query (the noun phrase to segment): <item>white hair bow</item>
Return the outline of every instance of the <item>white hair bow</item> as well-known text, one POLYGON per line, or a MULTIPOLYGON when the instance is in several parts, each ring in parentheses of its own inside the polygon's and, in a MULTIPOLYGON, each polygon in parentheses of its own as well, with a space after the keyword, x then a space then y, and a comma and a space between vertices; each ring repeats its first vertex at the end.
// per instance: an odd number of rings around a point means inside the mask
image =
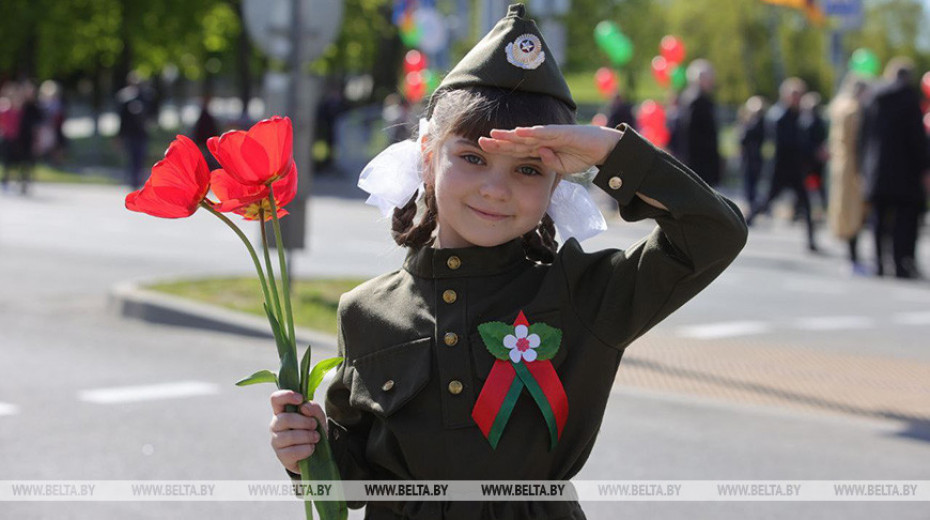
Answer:
MULTIPOLYGON (((394 209, 404 207, 416 193, 420 198, 425 192, 422 177, 421 141, 428 132, 429 120, 419 119, 419 139, 415 141, 407 140, 392 144, 370 161, 359 175, 358 187, 371 194, 365 203, 378 207, 385 217, 390 217, 394 209)), ((593 237, 607 229, 606 221, 585 187, 579 184, 562 180, 554 191, 547 211, 552 218, 559 235, 563 241, 573 237, 580 241, 593 237)))

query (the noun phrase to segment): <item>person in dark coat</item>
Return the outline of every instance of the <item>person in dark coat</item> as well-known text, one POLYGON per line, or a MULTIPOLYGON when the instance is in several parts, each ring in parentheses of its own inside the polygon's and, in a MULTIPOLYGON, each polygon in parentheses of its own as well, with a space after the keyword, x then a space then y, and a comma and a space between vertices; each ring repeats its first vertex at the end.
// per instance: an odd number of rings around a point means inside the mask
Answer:
POLYGON ((633 112, 633 105, 626 99, 622 93, 618 90, 614 96, 609 107, 607 127, 615 128, 622 123, 635 127, 635 118, 633 112))
POLYGON ((800 110, 800 100, 806 89, 806 84, 800 78, 789 78, 782 82, 779 90, 780 100, 766 114, 766 138, 774 141, 774 157, 767 166, 771 181, 769 191, 763 203, 752 209, 747 217, 747 223, 751 226, 755 218, 761 213, 767 213, 773 201, 777 199, 785 189, 794 191, 807 225, 808 250, 818 251, 815 241, 814 227, 811 215, 810 203, 804 183, 806 153, 808 146, 799 122, 800 110))
POLYGON ((149 133, 147 128, 148 118, 151 112, 152 100, 137 74, 133 72, 128 75, 126 86, 116 93, 116 97, 119 107, 120 124, 119 137, 128 157, 127 183, 134 189, 142 187, 144 164, 148 145, 149 133))
POLYGON ((749 98, 739 112, 739 122, 738 133, 741 150, 741 158, 744 181, 744 191, 749 208, 755 207, 757 200, 757 186, 763 165, 762 148, 765 136, 765 100, 760 95, 749 98))
POLYGON ((715 104, 712 98, 715 78, 713 68, 707 60, 699 59, 694 61, 688 66, 687 73, 689 85, 681 96, 676 125, 678 136, 679 159, 694 170, 709 185, 716 186, 720 183, 721 163, 718 145, 718 130, 715 115, 715 104))
POLYGON ((18 119, 16 123, 16 129, 15 136, 9 144, 9 156, 8 167, 4 173, 2 184, 6 187, 13 170, 17 171, 20 178, 20 192, 24 195, 28 193, 31 180, 36 161, 35 145, 38 131, 43 119, 36 97, 36 89, 33 83, 29 81, 23 81, 19 88, 20 102, 18 119))
POLYGON ((866 200, 872 205, 877 275, 884 275, 884 255, 887 251, 885 244, 887 238, 891 239, 895 273, 898 278, 917 278, 916 245, 920 217, 926 208, 926 192, 921 177, 927 174, 928 160, 918 92, 911 84, 913 76, 913 64, 905 58, 896 58, 890 61, 885 71, 885 83, 877 88, 865 106, 861 134, 862 156, 862 170, 865 181, 866 200))
MULTIPOLYGON (((801 101, 801 113, 799 121, 807 148, 805 162, 805 186, 808 190, 808 199, 811 191, 815 191, 819 194, 821 207, 826 210, 827 201, 826 186, 823 176, 828 156, 826 144, 827 138, 827 125, 821 113, 821 97, 819 93, 813 91, 803 94, 801 101)), ((795 213, 799 218, 802 208, 797 204, 795 213)))

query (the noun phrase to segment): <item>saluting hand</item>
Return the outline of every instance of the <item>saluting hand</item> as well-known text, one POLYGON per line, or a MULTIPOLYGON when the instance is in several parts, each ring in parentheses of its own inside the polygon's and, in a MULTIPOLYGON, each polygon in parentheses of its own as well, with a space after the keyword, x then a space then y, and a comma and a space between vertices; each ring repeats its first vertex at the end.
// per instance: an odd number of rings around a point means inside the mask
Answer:
POLYGON ((482 149, 489 153, 496 153, 522 157, 528 156, 541 158, 545 166, 560 174, 570 174, 584 171, 594 165, 603 163, 624 133, 618 130, 592 125, 544 125, 546 126, 519 127, 512 130, 492 130, 489 137, 481 137, 478 142, 482 149))

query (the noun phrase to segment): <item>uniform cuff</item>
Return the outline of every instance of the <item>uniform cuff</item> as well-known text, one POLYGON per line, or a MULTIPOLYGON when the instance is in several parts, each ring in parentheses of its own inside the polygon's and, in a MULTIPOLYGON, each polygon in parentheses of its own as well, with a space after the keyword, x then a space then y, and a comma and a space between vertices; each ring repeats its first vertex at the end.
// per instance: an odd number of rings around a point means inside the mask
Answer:
POLYGON ((608 156, 604 163, 598 166, 598 173, 592 182, 617 200, 622 207, 628 205, 641 185, 645 176, 651 168, 657 153, 654 147, 628 125, 624 123, 617 126, 617 129, 623 131, 623 135, 608 156))

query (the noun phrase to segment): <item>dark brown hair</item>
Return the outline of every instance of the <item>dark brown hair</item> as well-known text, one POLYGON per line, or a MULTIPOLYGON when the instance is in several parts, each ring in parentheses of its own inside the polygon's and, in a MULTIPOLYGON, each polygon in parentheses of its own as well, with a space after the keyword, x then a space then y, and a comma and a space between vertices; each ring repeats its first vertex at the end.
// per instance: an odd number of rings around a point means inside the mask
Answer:
MULTIPOLYGON (((432 115, 425 155, 431 155, 449 135, 455 134, 476 142, 480 136, 489 136, 490 130, 497 128, 508 129, 518 127, 551 124, 575 124, 575 111, 561 101, 548 95, 511 91, 488 87, 472 87, 439 92, 432 100, 429 111, 432 115)), ((433 233, 437 225, 437 211, 435 193, 429 187, 424 195, 425 209, 418 224, 414 224, 418 208, 415 195, 403 208, 395 209, 392 222, 392 234, 397 244, 407 247, 418 248, 432 245, 435 239, 433 233)), ((546 214, 536 228, 523 235, 523 243, 528 259, 544 263, 552 263, 558 247, 553 220, 546 214)))

